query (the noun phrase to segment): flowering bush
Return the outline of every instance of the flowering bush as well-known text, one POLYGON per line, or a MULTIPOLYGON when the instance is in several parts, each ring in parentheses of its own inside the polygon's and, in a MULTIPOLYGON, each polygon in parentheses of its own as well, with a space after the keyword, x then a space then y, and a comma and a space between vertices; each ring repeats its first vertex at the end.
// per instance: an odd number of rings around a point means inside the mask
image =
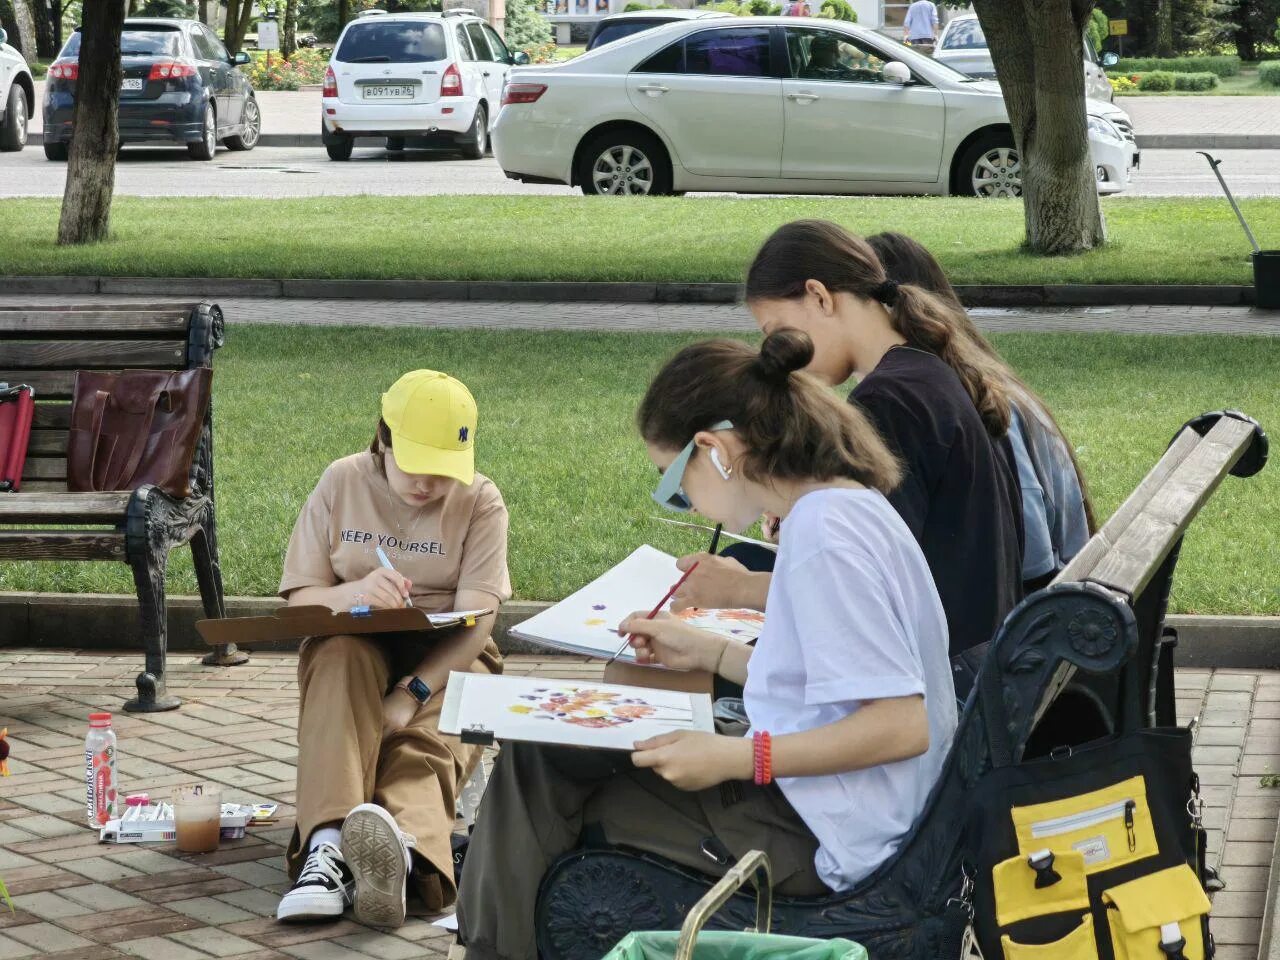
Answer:
POLYGON ((328 60, 326 53, 316 49, 299 48, 288 61, 277 51, 270 52, 270 66, 267 66, 267 52, 254 52, 252 63, 246 68, 250 81, 256 90, 276 91, 281 90, 295 91, 305 84, 322 84, 328 60))
POLYGON ((1130 92, 1137 89, 1137 84, 1134 79, 1122 76, 1120 77, 1110 77, 1108 78, 1113 90, 1118 93, 1130 92))
POLYGON ((551 41, 523 48, 529 56, 532 63, 537 64, 556 63, 560 58, 557 54, 557 45, 551 41))

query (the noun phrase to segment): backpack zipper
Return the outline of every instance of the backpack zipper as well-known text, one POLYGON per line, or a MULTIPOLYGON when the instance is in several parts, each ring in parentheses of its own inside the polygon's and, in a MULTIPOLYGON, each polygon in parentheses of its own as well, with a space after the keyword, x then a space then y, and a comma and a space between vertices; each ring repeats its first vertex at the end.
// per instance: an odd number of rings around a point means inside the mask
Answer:
POLYGON ((1136 803, 1132 798, 1069 815, 1031 823, 1031 835, 1035 838, 1050 837, 1072 832, 1123 817, 1127 832, 1131 851, 1136 847, 1136 838, 1133 827, 1133 821, 1136 803))

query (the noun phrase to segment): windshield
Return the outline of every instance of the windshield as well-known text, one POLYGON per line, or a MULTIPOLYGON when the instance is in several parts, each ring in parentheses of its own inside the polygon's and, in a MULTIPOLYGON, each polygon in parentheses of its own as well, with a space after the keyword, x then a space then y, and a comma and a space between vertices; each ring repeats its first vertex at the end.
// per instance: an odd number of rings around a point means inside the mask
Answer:
POLYGON ((663 25, 669 21, 657 20, 632 19, 613 22, 602 25, 593 35, 587 49, 592 49, 611 42, 646 31, 655 27, 663 25))
POLYGON ((348 28, 335 55, 336 60, 347 63, 420 63, 440 61, 446 59, 445 35, 440 24, 429 22, 380 22, 356 24, 348 28))
MULTIPOLYGON (((121 39, 121 56, 181 56, 180 33, 175 29, 156 28, 124 29, 121 39)), ((82 34, 77 30, 69 39, 60 54, 60 58, 78 58, 82 34)))
POLYGON ((973 78, 944 62, 926 56, 897 40, 877 33, 873 40, 864 36, 863 42, 887 62, 900 61, 910 68, 922 59, 928 62, 934 69, 943 71, 951 75, 950 79, 960 82, 972 82, 973 78))
POLYGON ((979 21, 975 19, 955 20, 949 27, 943 40, 942 48, 948 50, 985 49, 988 46, 979 21))

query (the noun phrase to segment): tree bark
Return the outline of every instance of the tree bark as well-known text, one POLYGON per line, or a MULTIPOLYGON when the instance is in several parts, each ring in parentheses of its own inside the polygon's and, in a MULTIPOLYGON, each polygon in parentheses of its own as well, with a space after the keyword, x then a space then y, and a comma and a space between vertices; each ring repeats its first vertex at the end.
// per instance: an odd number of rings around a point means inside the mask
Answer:
POLYGON ((94 243, 106 239, 109 232, 115 161, 118 147, 118 104, 121 81, 121 37, 125 8, 123 0, 96 0, 85 4, 71 143, 58 234, 58 245, 94 243))
POLYGON ((57 52, 52 8, 48 0, 32 0, 30 7, 34 23, 37 56, 43 59, 51 59, 56 56, 57 52))
POLYGON ((339 29, 344 26, 350 18, 350 5, 349 0, 337 0, 337 8, 339 25, 339 29))
POLYGON ((297 49, 297 14, 298 0, 285 0, 282 36, 281 40, 283 56, 287 59, 291 58, 297 49))
POLYGON ((1156 57, 1171 57, 1175 55, 1174 42, 1173 15, 1174 0, 1159 0, 1156 12, 1156 57))
POLYGON ((34 58, 38 55, 37 46, 35 20, 30 4, 30 0, 13 0, 13 10, 15 23, 17 31, 16 44, 26 58, 34 58))
POLYGON ((252 17, 253 7, 253 0, 227 0, 226 24, 224 30, 224 44, 232 55, 240 51, 252 17))
POLYGON ((210 24, 208 10, 208 0, 199 0, 198 5, 198 17, 199 21, 209 27, 210 24))
POLYGON ((1093 0, 972 0, 989 45, 1011 123, 1020 159, 1027 248, 1040 254, 1063 254, 1089 250, 1105 242, 1105 226, 1099 205, 1094 170, 1089 148, 1084 104, 1083 31, 1094 4, 1093 0))

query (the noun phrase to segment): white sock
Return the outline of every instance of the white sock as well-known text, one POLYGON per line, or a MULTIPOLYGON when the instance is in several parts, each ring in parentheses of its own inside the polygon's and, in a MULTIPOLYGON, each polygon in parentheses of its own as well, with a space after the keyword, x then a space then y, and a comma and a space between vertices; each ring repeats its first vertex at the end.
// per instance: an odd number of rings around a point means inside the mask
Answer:
POLYGON ((321 827, 312 832, 308 845, 308 854, 326 842, 339 849, 341 845, 341 833, 338 827, 321 827))

